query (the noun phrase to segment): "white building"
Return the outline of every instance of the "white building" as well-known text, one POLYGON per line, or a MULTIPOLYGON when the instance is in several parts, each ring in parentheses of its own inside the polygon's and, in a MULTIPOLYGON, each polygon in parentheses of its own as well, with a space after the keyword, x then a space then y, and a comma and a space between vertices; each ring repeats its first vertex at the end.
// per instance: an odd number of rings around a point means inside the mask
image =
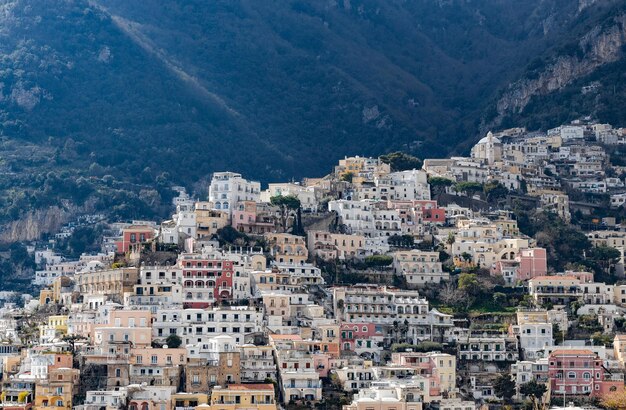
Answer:
POLYGON ((502 161, 503 146, 500 140, 494 136, 492 132, 488 132, 486 136, 479 141, 471 150, 471 158, 482 161, 488 165, 492 165, 502 161))
POLYGON ((262 191, 260 195, 260 201, 269 203, 271 198, 275 196, 288 196, 292 195, 297 197, 300 201, 302 210, 310 212, 317 212, 318 206, 318 196, 315 187, 308 187, 295 183, 270 183, 267 190, 262 191))
POLYGON ((157 311, 155 320, 152 326, 153 338, 164 339, 171 334, 175 334, 182 338, 184 345, 202 343, 206 338, 221 335, 227 335, 232 336, 237 344, 243 344, 245 335, 261 332, 263 324, 263 314, 255 309, 244 306, 235 306, 237 307, 201 309, 161 309, 157 311))
POLYGON ((209 191, 209 202, 211 202, 214 209, 227 211, 230 219, 232 215, 232 209, 238 202, 245 201, 249 201, 260 202, 260 183, 255 181, 249 181, 243 178, 241 174, 230 172, 216 172, 213 175, 209 191))

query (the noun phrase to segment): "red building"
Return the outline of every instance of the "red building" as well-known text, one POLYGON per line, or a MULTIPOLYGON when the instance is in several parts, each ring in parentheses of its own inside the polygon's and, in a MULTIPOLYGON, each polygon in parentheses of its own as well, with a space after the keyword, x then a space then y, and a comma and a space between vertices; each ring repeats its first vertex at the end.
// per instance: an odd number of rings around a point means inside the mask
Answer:
POLYGON ((445 209, 439 208, 436 201, 432 200, 418 200, 413 202, 416 207, 421 208, 422 214, 422 218, 423 222, 438 224, 443 224, 446 220, 445 209))
POLYGON ((189 254, 183 254, 179 259, 179 264, 182 269, 184 308, 205 308, 212 305, 216 302, 227 299, 231 299, 233 295, 233 281, 234 271, 233 262, 228 260, 208 259, 203 258, 199 255, 189 254))
POLYGON ((548 374, 552 395, 562 394, 575 396, 577 395, 600 396, 616 391, 624 389, 624 378, 622 373, 609 371, 598 356, 589 349, 564 349, 553 351, 549 358, 548 374))
POLYGON ((130 248, 138 248, 136 250, 144 243, 153 239, 155 235, 155 229, 149 226, 141 225, 133 225, 122 230, 122 236, 121 241, 116 242, 117 252, 120 253, 126 253, 132 250, 130 248))

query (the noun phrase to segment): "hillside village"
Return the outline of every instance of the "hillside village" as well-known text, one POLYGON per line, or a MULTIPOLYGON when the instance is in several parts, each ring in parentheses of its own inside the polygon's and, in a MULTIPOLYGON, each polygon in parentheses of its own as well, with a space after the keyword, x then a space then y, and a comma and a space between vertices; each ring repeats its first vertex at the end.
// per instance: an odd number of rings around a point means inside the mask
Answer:
POLYGON ((2 292, 4 307, 0 311, 1 404, 5 410, 263 410, 312 408, 354 410, 462 410, 518 408, 626 408, 626 279, 623 260, 626 247, 626 160, 626 130, 582 120, 537 133, 518 128, 488 134, 471 149, 471 156, 421 160, 399 152, 372 158, 358 156, 341 159, 328 176, 262 185, 236 172, 215 172, 203 199, 192 198, 181 186, 173 203, 176 212, 166 221, 107 221, 103 215, 85 215, 50 238, 26 246, 37 267, 32 282, 33 295, 2 292), (101 233, 94 242, 99 250, 69 257, 59 246, 96 225, 101 233))

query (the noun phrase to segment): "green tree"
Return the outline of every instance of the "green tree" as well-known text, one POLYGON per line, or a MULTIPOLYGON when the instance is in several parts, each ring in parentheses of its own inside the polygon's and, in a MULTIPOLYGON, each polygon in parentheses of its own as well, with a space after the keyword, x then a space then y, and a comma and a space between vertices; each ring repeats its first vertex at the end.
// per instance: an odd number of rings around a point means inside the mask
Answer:
POLYGON ((351 172, 346 172, 341 176, 341 180, 347 182, 352 183, 354 176, 355 175, 351 172))
POLYGON ((459 182, 454 186, 455 191, 465 193, 467 196, 472 197, 478 193, 483 191, 483 185, 479 183, 475 182, 459 182))
POLYGON ((495 202, 499 200, 504 199, 509 195, 509 190, 505 186, 498 182, 490 182, 484 185, 483 190, 485 196, 489 202, 495 202))
POLYGON ((281 222, 283 231, 287 232, 287 221, 290 214, 301 207, 301 201, 294 195, 288 195, 286 196, 280 195, 270 197, 270 203, 275 206, 279 207, 281 215, 281 222))
POLYGON ((494 384, 494 391, 496 396, 504 400, 505 403, 508 403, 516 393, 516 384, 509 374, 504 373, 504 374, 499 375, 494 384))
POLYGON ((404 171, 407 170, 420 169, 422 166, 422 161, 418 158, 400 151, 380 156, 379 159, 384 163, 389 164, 392 172, 404 171))
POLYGON ((462 273, 459 277, 458 282, 458 289, 466 293, 471 296, 477 296, 480 292, 480 285, 475 274, 466 273, 462 273))
MULTIPOLYGON (((526 215, 527 219, 528 225, 524 225, 524 233, 530 236, 534 236, 539 247, 547 248, 548 265, 556 271, 563 271, 568 263, 582 263, 584 260, 584 255, 589 253, 591 248, 591 244, 586 235, 576 227, 566 223, 554 213, 548 212, 536 212, 526 215)), ((518 216, 518 221, 520 215, 525 212, 521 210, 518 216)))
POLYGON ((621 257, 620 251, 612 247, 606 246, 599 246, 591 248, 589 254, 589 258, 599 266, 607 275, 611 275, 611 268, 617 264, 621 257))
POLYGON ((391 256, 385 255, 373 255, 365 257, 365 262, 368 267, 373 267, 377 268, 381 267, 385 267, 389 266, 393 262, 393 258, 391 256))
POLYGON ((390 245, 402 248, 413 248, 414 244, 414 237, 411 235, 391 235, 387 240, 390 245))
POLYGON ((431 194, 433 198, 437 199, 447 190, 445 189, 453 185, 454 185, 454 181, 447 178, 439 177, 432 177, 428 179, 428 181, 431 190, 431 194))
POLYGON ((538 409, 540 403, 541 403, 543 396, 546 393, 547 389, 546 385, 541 384, 534 380, 532 380, 529 382, 521 385, 520 389, 520 393, 525 396, 530 398, 532 402, 535 409, 538 409))
POLYGON ((181 346, 182 342, 182 339, 177 335, 175 334, 171 334, 166 338, 165 343, 168 347, 169 348, 177 348, 181 346))
POLYGON ((553 335, 556 344, 562 344, 565 338, 564 332, 560 329, 560 325, 556 323, 553 323, 552 326, 553 335))
POLYGON ((229 225, 217 230, 217 238, 221 246, 225 244, 229 244, 234 245, 235 243, 243 241, 247 243, 249 239, 247 235, 236 230, 236 229, 229 225))

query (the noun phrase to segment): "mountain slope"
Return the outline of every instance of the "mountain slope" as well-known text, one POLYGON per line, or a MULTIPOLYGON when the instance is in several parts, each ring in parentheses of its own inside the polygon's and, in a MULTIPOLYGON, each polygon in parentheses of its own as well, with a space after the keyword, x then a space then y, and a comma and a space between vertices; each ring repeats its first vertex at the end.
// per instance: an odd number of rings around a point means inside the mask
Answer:
POLYGON ((508 86, 501 94, 495 106, 497 113, 490 124, 507 127, 513 124, 526 126, 532 129, 539 129, 570 121, 585 116, 616 125, 624 125, 626 121, 626 112, 622 109, 626 100, 625 72, 626 58, 626 5, 613 5, 600 2, 594 5, 593 13, 585 13, 571 30, 571 35, 532 61, 518 80, 508 86))
MULTIPOLYGON (((78 170, 98 168, 119 178, 136 181, 168 172, 173 182, 189 184, 215 170, 231 169, 267 181, 325 173, 338 158, 348 154, 376 155, 399 148, 421 156, 441 156, 462 148, 487 126, 506 126, 521 109, 502 102, 516 93, 537 56, 546 61, 560 52, 554 45, 565 45, 599 25, 599 37, 613 26, 619 1, 528 0, 520 3, 507 0, 287 0, 278 2, 261 0, 147 0, 139 1, 113 0, 5 0, 0 2, 0 133, 11 140, 26 141, 57 152, 71 152, 59 166, 78 170)), ((574 73, 567 85, 606 66, 602 64, 574 73)), ((544 86, 538 85, 528 96, 523 108, 533 107, 532 98, 544 86)), ((613 63, 619 64, 622 55, 615 51, 613 63)))

